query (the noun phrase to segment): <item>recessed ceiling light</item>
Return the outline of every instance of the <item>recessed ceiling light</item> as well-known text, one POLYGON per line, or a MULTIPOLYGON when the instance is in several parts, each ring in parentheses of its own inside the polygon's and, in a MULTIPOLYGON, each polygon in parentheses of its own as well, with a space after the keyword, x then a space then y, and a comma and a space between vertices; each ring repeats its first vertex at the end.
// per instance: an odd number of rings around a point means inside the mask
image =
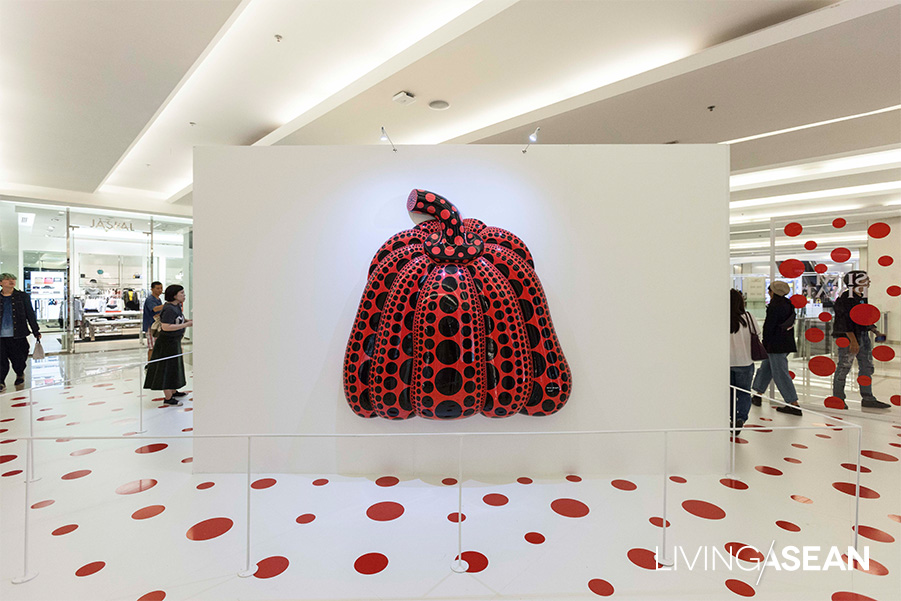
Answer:
POLYGON ((429 103, 429 107, 434 110, 446 110, 450 105, 448 101, 442 100, 434 100, 429 103))

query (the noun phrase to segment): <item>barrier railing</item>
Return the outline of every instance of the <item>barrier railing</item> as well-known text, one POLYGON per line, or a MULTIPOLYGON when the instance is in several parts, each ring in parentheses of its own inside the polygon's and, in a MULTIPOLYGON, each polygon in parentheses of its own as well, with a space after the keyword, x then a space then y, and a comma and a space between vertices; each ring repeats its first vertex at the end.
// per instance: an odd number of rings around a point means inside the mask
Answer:
MULTIPOLYGON (((267 439, 346 439, 353 438, 386 439, 426 437, 433 438, 454 438, 458 439, 457 520, 457 553, 449 569, 458 573, 467 571, 468 566, 463 558, 463 496, 464 476, 463 461, 465 440, 489 437, 537 437, 636 434, 660 434, 663 440, 661 475, 662 480, 662 503, 661 546, 655 561, 664 566, 672 566, 674 558, 669 556, 667 538, 667 493, 669 477, 669 435, 677 433, 734 433, 733 428, 687 428, 561 431, 555 432, 518 432, 424 433, 304 434, 292 433, 209 435, 183 435, 123 436, 66 436, 68 440, 188 440, 215 440, 242 439, 246 441, 246 499, 245 566, 237 574, 241 577, 253 576, 251 543, 252 537, 252 463, 253 441, 267 439)), ((861 426, 843 421, 839 424, 822 424, 791 426, 768 426, 767 430, 805 430, 857 428, 857 480, 855 488, 854 549, 858 549, 860 486, 861 426)), ((29 546, 29 514, 32 479, 30 474, 25 474, 25 504, 22 575, 12 580, 17 584, 31 581, 38 573, 30 571, 29 546)), ((36 436, 32 434, 27 437, 26 465, 32 465, 34 454, 33 442, 55 440, 58 436, 36 436)), ((735 476, 735 456, 734 445, 730 444, 730 476, 735 476)), ((833 418, 811 411, 809 413, 831 419, 833 418)), ((772 402, 781 403, 775 399, 768 399, 772 402)), ((733 395, 738 390, 733 387, 733 395)))

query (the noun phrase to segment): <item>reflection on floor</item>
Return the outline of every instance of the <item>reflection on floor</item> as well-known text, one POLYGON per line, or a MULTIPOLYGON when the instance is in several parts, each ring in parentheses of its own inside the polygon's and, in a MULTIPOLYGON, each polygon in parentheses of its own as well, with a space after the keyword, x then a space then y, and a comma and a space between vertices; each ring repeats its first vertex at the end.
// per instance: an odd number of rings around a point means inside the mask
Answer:
MULTIPOLYGON (((667 551, 676 562, 673 570, 656 570, 655 551, 663 540, 662 476, 564 474, 545 480, 526 473, 502 475, 492 482, 463 480, 462 522, 458 521, 456 474, 433 474, 411 477, 377 473, 365 478, 328 474, 253 474, 250 578, 236 576, 245 566, 247 480, 243 474, 192 474, 192 441, 152 437, 192 433, 193 399, 180 408, 160 407, 157 393, 140 396, 137 370, 95 375, 96 363, 69 367, 90 377, 68 387, 56 386, 33 391, 34 406, 22 392, 0 395, 1 597, 9 600, 294 599, 592 599, 602 596, 638 599, 726 599, 753 596, 758 599, 898 600, 901 593, 901 425, 877 420, 780 415, 768 407, 753 408, 750 422, 735 444, 736 470, 732 477, 673 475, 667 480, 667 551), (842 419, 863 425, 859 550, 870 555, 869 569, 790 571, 782 554, 787 547, 819 546, 809 566, 823 566, 833 544, 845 555, 853 542, 856 429, 840 427, 842 419), (28 501, 30 570, 39 576, 21 585, 10 581, 23 573, 24 474, 29 412, 33 412, 35 435, 52 437, 35 443, 35 476, 28 501), (460 525, 466 574, 453 573, 460 525), (775 425, 824 424, 821 430, 769 430, 775 425), (762 571, 758 560, 772 547, 779 564, 771 559, 762 571), (146 434, 136 439, 141 406, 146 434), (77 440, 90 435, 118 436, 113 440, 77 440)), ((99 359, 107 368, 136 358, 110 355, 99 359)))

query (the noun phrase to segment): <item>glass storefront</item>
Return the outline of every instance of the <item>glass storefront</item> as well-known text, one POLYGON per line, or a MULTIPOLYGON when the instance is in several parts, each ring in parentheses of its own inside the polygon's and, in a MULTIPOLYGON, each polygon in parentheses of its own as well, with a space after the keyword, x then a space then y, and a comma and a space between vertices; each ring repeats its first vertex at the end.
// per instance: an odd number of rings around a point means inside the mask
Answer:
POLYGON ((48 353, 135 347, 141 333, 141 309, 153 281, 184 286, 191 300, 192 219, 76 207, 64 207, 12 201, 0 201, 0 271, 15 273, 19 279, 17 287, 30 293, 44 336, 44 347, 48 353))

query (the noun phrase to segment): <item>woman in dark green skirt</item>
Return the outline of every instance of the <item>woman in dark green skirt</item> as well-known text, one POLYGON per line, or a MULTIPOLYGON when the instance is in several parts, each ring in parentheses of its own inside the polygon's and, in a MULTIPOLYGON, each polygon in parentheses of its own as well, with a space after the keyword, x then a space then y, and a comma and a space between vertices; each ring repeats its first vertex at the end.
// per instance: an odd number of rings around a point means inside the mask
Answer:
POLYGON ((182 309, 185 298, 184 288, 179 285, 171 285, 163 292, 166 301, 160 314, 161 331, 153 346, 152 361, 148 364, 144 388, 164 391, 165 405, 182 406, 179 398, 187 394, 177 390, 186 384, 185 374, 181 343, 185 329, 193 325, 193 320, 185 320, 182 309))

